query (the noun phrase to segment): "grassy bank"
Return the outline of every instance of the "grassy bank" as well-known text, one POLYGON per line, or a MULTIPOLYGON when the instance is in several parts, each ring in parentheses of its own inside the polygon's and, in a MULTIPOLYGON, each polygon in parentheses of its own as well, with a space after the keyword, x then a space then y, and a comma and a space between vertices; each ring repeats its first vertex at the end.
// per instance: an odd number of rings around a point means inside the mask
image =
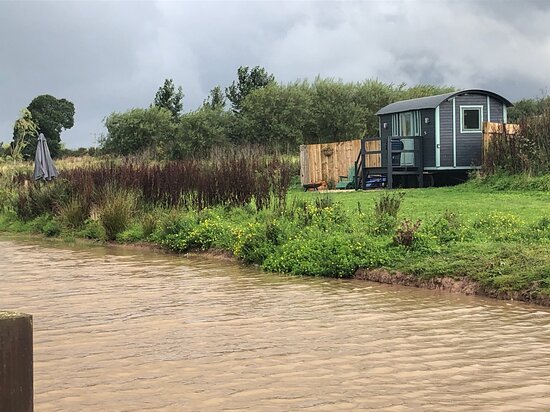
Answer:
MULTIPOLYGON (((189 193, 174 197, 174 188, 168 180, 156 183, 170 188, 172 195, 166 198, 158 191, 151 191, 150 172, 134 167, 131 172, 118 170, 107 176, 108 171, 94 172, 102 178, 96 183, 92 174, 78 170, 53 183, 27 187, 22 178, 5 181, 0 192, 0 231, 41 233, 47 236, 151 243, 179 253, 196 250, 223 250, 246 262, 260 265, 264 270, 291 274, 348 278, 353 277, 358 268, 384 269, 424 280, 445 276, 455 279, 466 279, 479 283, 484 289, 504 296, 511 291, 536 301, 550 296, 550 193, 536 186, 517 185, 521 190, 497 190, 490 184, 481 180, 451 188, 414 189, 397 192, 304 193, 297 188, 287 192, 289 181, 284 162, 271 160, 229 166, 239 173, 228 174, 211 163, 205 166, 195 164, 194 174, 204 170, 209 179, 194 179, 204 184, 203 188, 182 185, 189 193), (225 183, 212 192, 210 179, 225 183), (246 187, 239 177, 248 175, 246 187), (267 169, 272 177, 265 179, 267 169)), ((189 165, 178 168, 190 173, 189 165)))

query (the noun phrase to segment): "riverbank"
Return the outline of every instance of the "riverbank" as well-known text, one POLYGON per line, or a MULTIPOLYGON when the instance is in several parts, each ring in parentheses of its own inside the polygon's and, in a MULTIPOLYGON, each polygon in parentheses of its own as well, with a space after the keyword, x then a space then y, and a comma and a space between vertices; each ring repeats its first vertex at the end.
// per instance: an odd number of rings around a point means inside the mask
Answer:
MULTIPOLYGON (((254 198, 240 206, 223 203, 219 206, 192 207, 185 203, 168 204, 145 199, 145 193, 150 187, 122 187, 113 180, 106 189, 92 187, 81 193, 83 186, 65 179, 30 187, 14 185, 10 188, 0 190, 0 232, 40 233, 53 238, 80 239, 152 246, 179 253, 220 251, 245 263, 257 265, 265 271, 295 275, 346 278, 360 277, 361 269, 373 280, 424 287, 436 287, 509 299, 517 299, 544 304, 550 295, 550 194, 545 188, 548 180, 544 175, 541 179, 529 180, 526 190, 511 190, 500 183, 500 189, 479 181, 449 188, 414 189, 399 191, 380 191, 333 193, 305 193, 297 188, 274 196, 266 195, 261 208, 254 198), (466 281, 472 284, 467 287, 460 286, 466 281), (380 273, 392 274, 380 277, 380 273)), ((127 179, 128 173, 119 178, 116 166, 102 171, 112 173, 111 179, 127 179)), ((77 171, 74 182, 83 181, 83 171, 77 171)), ((151 199, 160 194, 146 192, 151 199)))

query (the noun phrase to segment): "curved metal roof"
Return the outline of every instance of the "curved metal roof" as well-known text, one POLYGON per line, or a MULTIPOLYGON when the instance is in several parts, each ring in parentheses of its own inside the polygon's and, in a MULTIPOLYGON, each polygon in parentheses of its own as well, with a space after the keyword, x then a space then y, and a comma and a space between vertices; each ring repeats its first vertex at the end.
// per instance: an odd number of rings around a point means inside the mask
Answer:
POLYGON ((382 115, 392 113, 396 113, 415 110, 435 108, 445 101, 455 96, 469 94, 481 94, 490 96, 502 101, 508 107, 513 105, 509 100, 491 91, 479 89, 466 89, 460 91, 437 95, 413 99, 400 101, 390 104, 380 109, 375 115, 382 115))

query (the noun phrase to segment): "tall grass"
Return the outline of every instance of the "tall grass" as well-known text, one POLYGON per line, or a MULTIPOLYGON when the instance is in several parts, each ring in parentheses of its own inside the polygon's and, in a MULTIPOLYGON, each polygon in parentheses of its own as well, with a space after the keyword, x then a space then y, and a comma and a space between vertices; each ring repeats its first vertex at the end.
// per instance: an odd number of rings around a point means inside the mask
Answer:
POLYGON ((520 125, 519 132, 514 134, 507 133, 504 127, 502 133, 494 133, 490 142, 484 158, 483 167, 483 171, 487 174, 494 174, 500 172, 504 172, 512 174, 526 173, 527 174, 542 174, 550 172, 550 109, 545 109, 541 115, 529 118, 525 118, 520 121, 520 125))
MULTIPOLYGON (((18 186, 20 193, 16 208, 20 218, 29 219, 44 213, 61 215, 62 220, 70 227, 79 227, 88 216, 93 207, 104 204, 106 190, 135 193, 145 205, 155 206, 178 207, 190 210, 201 210, 213 206, 236 207, 253 204, 259 211, 270 206, 285 208, 286 196, 295 167, 293 162, 277 155, 266 155, 258 149, 241 149, 229 148, 212 154, 210 158, 202 160, 190 160, 159 163, 131 160, 108 161, 73 167, 61 171, 58 180, 44 184, 30 184, 30 172, 19 174, 13 180, 13 184, 18 186)), ((114 193, 108 195, 114 199, 114 193)))
POLYGON ((190 209, 199 209, 220 205, 231 207, 254 203, 259 210, 267 207, 272 201, 279 205, 284 204, 293 171, 291 163, 277 156, 263 156, 259 154, 254 155, 229 149, 222 155, 214 156, 207 160, 188 160, 159 164, 126 162, 122 163, 105 163, 90 167, 82 167, 64 171, 59 175, 70 182, 76 192, 85 200, 94 198, 97 189, 108 183, 118 187, 138 191, 145 202, 157 205, 179 206, 190 209))
POLYGON ((117 235, 127 228, 136 211, 138 203, 138 195, 133 191, 126 188, 120 188, 113 184, 109 184, 102 189, 101 194, 101 202, 97 210, 100 222, 104 228, 107 240, 115 240, 117 235))

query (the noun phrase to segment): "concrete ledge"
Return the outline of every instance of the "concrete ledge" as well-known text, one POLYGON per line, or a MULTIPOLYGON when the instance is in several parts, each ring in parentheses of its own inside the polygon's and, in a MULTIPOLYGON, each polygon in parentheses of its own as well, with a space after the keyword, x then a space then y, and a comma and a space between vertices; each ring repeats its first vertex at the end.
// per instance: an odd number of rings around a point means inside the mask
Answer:
POLYGON ((31 315, 0 311, 0 411, 21 412, 33 412, 33 332, 31 315))

